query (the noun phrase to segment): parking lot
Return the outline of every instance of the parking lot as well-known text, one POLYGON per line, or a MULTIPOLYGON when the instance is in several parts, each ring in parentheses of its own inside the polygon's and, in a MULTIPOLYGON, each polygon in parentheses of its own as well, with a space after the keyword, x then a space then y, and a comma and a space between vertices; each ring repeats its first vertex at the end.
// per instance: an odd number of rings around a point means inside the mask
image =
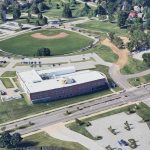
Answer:
POLYGON ((137 146, 138 147, 134 149, 141 150, 149 150, 150 144, 150 131, 146 123, 141 123, 142 118, 140 117, 136 114, 127 115, 126 113, 121 113, 114 115, 99 119, 90 122, 93 125, 85 128, 95 137, 100 136, 102 136, 102 140, 98 140, 97 143, 103 147, 105 147, 109 145, 117 150, 130 150, 133 149, 128 146, 125 146, 129 139, 134 139, 136 142, 137 146), (125 129, 125 124, 124 124, 127 120, 131 127, 131 130, 129 131, 125 129), (115 135, 107 129, 111 126, 111 128, 115 129, 116 135, 115 135))

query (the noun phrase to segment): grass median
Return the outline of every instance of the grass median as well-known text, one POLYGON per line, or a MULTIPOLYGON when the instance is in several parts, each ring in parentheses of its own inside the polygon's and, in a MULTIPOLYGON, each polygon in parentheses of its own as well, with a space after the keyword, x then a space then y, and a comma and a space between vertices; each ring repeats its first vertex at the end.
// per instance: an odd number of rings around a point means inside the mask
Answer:
POLYGON ((6 88, 14 88, 14 87, 10 79, 8 78, 0 78, 0 79, 6 88))

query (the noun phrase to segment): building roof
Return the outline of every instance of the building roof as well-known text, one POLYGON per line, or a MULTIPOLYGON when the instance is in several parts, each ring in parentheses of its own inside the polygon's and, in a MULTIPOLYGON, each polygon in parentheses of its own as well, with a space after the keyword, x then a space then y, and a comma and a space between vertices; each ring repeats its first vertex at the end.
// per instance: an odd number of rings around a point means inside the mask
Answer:
POLYGON ((96 80, 103 79, 105 78, 101 73, 97 71, 93 71, 89 70, 81 71, 76 72, 74 67, 63 67, 65 68, 50 69, 37 71, 33 70, 20 72, 17 72, 18 75, 21 79, 28 90, 29 93, 33 93, 50 90, 60 88, 71 86, 93 81, 96 80))

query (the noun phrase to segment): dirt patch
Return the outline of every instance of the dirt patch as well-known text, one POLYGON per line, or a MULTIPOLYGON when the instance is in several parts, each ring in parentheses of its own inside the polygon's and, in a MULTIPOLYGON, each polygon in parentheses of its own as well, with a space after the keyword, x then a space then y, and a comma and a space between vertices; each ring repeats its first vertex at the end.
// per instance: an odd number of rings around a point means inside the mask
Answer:
POLYGON ((114 45, 107 37, 106 39, 101 42, 101 44, 105 45, 111 48, 113 52, 119 56, 118 60, 117 60, 116 64, 119 65, 120 68, 123 68, 128 62, 128 50, 126 49, 121 50, 114 45))
POLYGON ((54 35, 50 35, 50 36, 42 34, 43 33, 36 33, 31 35, 31 37, 38 39, 48 40, 49 39, 60 39, 64 38, 68 36, 68 34, 64 32, 61 32, 61 33, 54 35))
POLYGON ((129 38, 127 37, 120 36, 120 37, 123 41, 125 45, 126 44, 129 42, 129 38))

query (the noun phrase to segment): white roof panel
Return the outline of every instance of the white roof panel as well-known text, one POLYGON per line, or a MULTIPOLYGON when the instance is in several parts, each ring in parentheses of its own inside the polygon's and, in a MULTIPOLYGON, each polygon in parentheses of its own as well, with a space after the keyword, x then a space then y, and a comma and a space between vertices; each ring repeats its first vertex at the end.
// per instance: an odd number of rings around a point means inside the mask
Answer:
POLYGON ((93 71, 89 70, 83 71, 73 72, 73 69, 71 73, 64 74, 64 73, 63 69, 65 70, 70 69, 72 68, 68 67, 65 67, 65 68, 61 68, 57 69, 38 71, 32 70, 28 71, 20 72, 18 74, 27 88, 28 88, 29 92, 32 93, 44 91, 70 86, 84 83, 89 82, 96 80, 103 79, 105 78, 101 73, 97 71, 93 71), (42 73, 47 73, 50 71, 57 73, 55 72, 56 70, 59 71, 61 70, 62 72, 62 76, 61 74, 57 75, 53 78, 47 80, 43 80, 40 76, 42 71, 42 73), (65 82, 69 81, 68 83, 68 84, 65 82), (71 82, 70 81, 75 81, 73 82, 69 83, 71 82))

